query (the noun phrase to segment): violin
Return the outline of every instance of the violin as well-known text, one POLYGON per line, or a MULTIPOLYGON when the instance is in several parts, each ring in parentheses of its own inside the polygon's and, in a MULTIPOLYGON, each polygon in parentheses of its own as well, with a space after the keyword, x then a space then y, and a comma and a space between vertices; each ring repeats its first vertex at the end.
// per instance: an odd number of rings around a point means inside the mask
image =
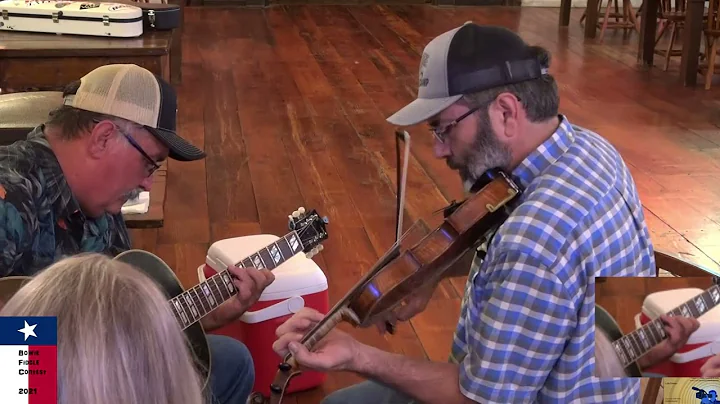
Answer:
MULTIPOLYGON (((300 341, 309 351, 340 322, 345 321, 356 327, 369 327, 393 309, 416 290, 424 285, 439 281, 448 268, 507 219, 511 211, 510 204, 521 195, 521 188, 501 170, 493 169, 484 173, 471 190, 470 196, 462 202, 453 202, 444 209, 444 219, 438 227, 430 228, 422 219, 413 224, 368 272, 300 341)), ((280 404, 291 379, 302 372, 290 352, 282 360, 270 388, 270 397, 265 397, 256 391, 247 399, 247 404, 280 404)), ((394 331, 394 325, 384 322, 390 334, 394 331)))

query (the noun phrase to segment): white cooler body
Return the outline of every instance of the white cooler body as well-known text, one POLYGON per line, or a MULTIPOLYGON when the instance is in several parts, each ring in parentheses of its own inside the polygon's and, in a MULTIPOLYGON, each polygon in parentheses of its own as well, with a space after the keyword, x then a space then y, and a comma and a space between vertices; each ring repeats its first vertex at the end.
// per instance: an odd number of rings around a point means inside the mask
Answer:
MULTIPOLYGON (((670 359, 673 365, 673 372, 678 374, 670 374, 666 376, 687 377, 699 377, 699 367, 708 359, 716 354, 720 353, 720 307, 715 307, 698 318, 700 325, 699 329, 690 336, 686 345, 680 348, 670 359)), ((653 293, 647 296, 643 303, 642 312, 635 317, 636 327, 638 328, 661 315, 669 312, 682 304, 704 292, 704 290, 697 288, 683 288, 653 293)))
POLYGON ((78 2, 47 0, 1 0, 0 5, 0 30, 10 31, 67 34, 107 37, 137 37, 143 34, 143 17, 141 8, 129 4, 94 2, 78 2))

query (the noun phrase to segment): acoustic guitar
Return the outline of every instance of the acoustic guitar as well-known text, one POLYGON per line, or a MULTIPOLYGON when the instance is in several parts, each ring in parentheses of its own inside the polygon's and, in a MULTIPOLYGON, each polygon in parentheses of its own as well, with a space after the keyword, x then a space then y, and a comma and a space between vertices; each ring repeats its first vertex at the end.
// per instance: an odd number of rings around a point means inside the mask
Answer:
MULTIPOLYGON (((637 364, 638 360, 656 346, 663 342, 667 337, 662 320, 658 317, 639 328, 625 335, 613 317, 601 306, 595 304, 595 332, 604 332, 612 344, 612 350, 621 364, 625 371, 625 377, 643 377, 641 369, 637 364)), ((715 307, 720 303, 720 286, 714 284, 713 286, 667 313, 667 316, 681 316, 697 319, 715 307)))
MULTIPOLYGON (((174 315, 184 331, 205 386, 207 385, 211 360, 205 333, 200 320, 230 298, 237 294, 237 290, 232 282, 232 278, 228 270, 221 271, 188 290, 184 289, 172 269, 161 259, 152 253, 141 250, 130 250, 117 255, 114 259, 130 264, 140 270, 155 281, 168 298, 174 315)), ((236 267, 248 267, 274 269, 297 254, 303 251, 309 259, 323 249, 321 242, 328 238, 326 227, 329 219, 319 216, 315 209, 306 214, 304 209, 300 208, 290 216, 289 225, 292 231, 235 264, 236 267)), ((0 300, 6 303, 31 277, 7 277, 0 280, 0 300)))

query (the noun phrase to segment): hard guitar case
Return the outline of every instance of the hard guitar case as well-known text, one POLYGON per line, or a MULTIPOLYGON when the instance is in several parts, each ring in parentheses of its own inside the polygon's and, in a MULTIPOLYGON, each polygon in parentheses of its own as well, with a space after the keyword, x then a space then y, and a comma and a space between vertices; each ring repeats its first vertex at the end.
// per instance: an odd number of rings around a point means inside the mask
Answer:
POLYGON ((145 31, 158 30, 170 30, 180 27, 181 15, 180 5, 174 4, 142 3, 131 3, 142 9, 143 15, 143 25, 145 31))
POLYGON ((137 37, 143 34, 143 14, 140 8, 130 4, 95 2, 79 2, 48 0, 0 0, 0 30, 13 31, 110 37, 137 37))

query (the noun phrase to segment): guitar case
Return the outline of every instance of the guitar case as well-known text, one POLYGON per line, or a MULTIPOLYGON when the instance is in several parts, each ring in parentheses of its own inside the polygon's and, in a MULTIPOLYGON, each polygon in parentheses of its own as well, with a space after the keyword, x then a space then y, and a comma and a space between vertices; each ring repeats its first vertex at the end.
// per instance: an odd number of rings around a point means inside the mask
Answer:
POLYGON ((143 18, 143 25, 144 31, 163 30, 171 30, 179 27, 181 22, 181 10, 179 5, 175 4, 142 3, 138 2, 123 1, 123 3, 132 5, 138 7, 142 10, 143 18))

